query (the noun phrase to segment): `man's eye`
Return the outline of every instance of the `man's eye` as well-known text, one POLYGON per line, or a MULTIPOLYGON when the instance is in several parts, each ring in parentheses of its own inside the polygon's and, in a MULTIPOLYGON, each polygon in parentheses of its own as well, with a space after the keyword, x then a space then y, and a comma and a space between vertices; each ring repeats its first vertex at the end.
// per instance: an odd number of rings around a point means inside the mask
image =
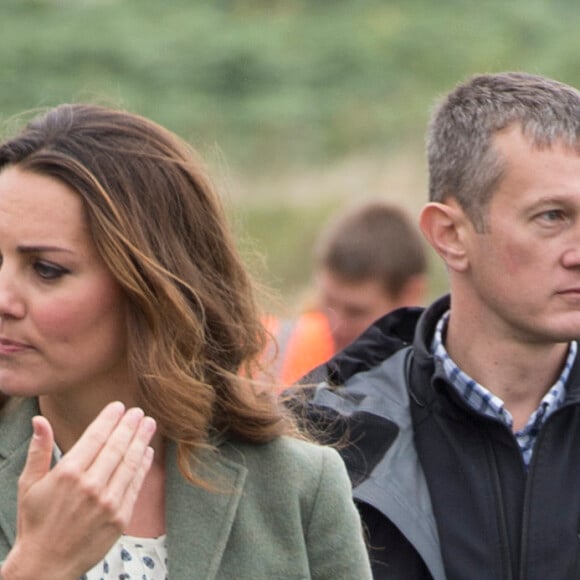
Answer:
POLYGON ((562 212, 558 210, 550 210, 546 212, 544 212, 544 214, 545 218, 550 220, 551 221, 559 220, 562 216, 562 212))
POLYGON ((549 223, 553 223, 558 222, 565 221, 567 217, 566 213, 562 210, 558 209, 553 209, 551 210, 547 210, 542 212, 537 216, 539 220, 549 223))
POLYGON ((34 263, 34 268, 37 274, 42 278, 46 280, 52 280, 57 279, 68 273, 68 270, 60 266, 50 263, 42 261, 38 261, 34 263))

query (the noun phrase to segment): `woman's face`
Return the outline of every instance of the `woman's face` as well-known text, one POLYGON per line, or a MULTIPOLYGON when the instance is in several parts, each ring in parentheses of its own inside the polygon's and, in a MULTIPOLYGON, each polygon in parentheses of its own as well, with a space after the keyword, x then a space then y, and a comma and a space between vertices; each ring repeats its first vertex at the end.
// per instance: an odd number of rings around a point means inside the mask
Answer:
POLYGON ((126 302, 121 289, 97 251, 89 230, 80 195, 56 179, 10 166, 0 172, 0 391, 17 396, 69 396, 98 401, 114 398, 125 399, 130 386, 127 357, 126 302))

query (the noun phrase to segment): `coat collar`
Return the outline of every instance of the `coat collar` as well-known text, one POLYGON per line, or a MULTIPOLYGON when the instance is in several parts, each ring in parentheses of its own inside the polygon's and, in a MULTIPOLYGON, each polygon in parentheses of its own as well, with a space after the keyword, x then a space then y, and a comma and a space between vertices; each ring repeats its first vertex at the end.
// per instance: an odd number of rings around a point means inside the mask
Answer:
MULTIPOLYGON (((208 580, 216 577, 235 518, 248 470, 244 466, 224 457, 219 451, 213 453, 207 452, 198 470, 199 475, 206 481, 217 487, 218 491, 209 491, 191 484, 182 477, 178 470, 176 445, 169 443, 166 460, 166 512, 171 515, 167 523, 167 540, 170 576, 176 578, 197 578, 208 580)), ((25 463, 30 439, 32 435, 31 418, 39 413, 36 399, 22 401, 15 410, 0 419, 0 528, 11 545, 15 542, 17 509, 17 482, 25 463)))
POLYGON ((32 435, 32 427, 31 420, 39 411, 36 399, 18 401, 14 404, 9 402, 10 410, 4 410, 0 416, 0 491, 0 528, 12 546, 15 539, 16 531, 17 501, 17 489, 18 479, 24 467, 27 455, 29 441, 32 435))
POLYGON ((203 462, 198 470, 199 475, 217 489, 213 492, 191 484, 182 477, 177 468, 176 448, 175 444, 170 444, 167 452, 166 510, 171 516, 167 523, 167 540, 170 577, 179 578, 197 578, 208 580, 216 576, 227 544, 241 496, 247 473, 247 469, 242 465, 223 457, 218 451, 205 453, 203 462))

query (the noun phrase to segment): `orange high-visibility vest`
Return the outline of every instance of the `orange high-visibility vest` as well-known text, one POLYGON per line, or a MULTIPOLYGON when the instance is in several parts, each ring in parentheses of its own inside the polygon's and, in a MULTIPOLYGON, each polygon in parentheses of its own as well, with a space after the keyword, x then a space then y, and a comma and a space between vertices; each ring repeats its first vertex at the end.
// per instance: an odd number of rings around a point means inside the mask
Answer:
POLYGON ((305 313, 294 319, 278 319, 270 317, 266 322, 266 326, 276 339, 278 346, 278 355, 274 361, 272 369, 273 375, 285 386, 291 385, 308 372, 330 358, 334 353, 334 345, 327 318, 323 313, 315 311, 305 313))

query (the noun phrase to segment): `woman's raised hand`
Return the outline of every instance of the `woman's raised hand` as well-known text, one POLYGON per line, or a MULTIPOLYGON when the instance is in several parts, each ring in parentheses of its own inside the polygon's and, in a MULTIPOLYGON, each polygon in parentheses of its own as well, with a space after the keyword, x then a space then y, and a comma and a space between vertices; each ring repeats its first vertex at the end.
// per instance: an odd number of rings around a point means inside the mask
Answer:
POLYGON ((19 480, 17 533, 14 547, 7 556, 1 571, 3 580, 38 578, 76 579, 101 560, 129 524, 139 492, 153 461, 153 450, 149 445, 156 428, 155 421, 137 408, 126 409, 122 403, 114 402, 106 406, 74 445, 54 468, 50 469, 54 440, 52 429, 46 417, 38 416, 33 419, 34 434, 30 444, 26 463, 19 480))

